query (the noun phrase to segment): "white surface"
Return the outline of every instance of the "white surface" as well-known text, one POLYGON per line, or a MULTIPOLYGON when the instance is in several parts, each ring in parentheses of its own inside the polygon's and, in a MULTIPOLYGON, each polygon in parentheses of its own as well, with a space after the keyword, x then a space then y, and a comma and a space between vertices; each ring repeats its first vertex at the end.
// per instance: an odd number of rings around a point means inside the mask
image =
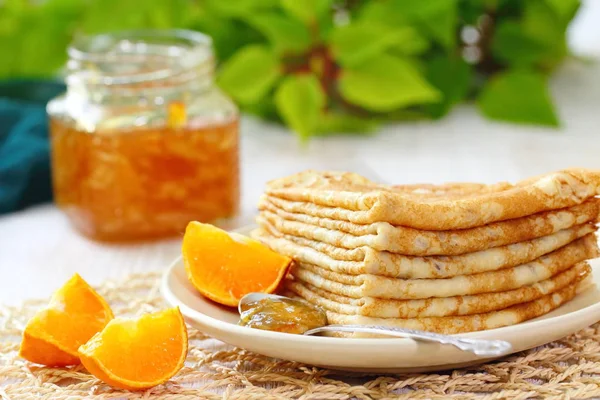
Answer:
MULTIPOLYGON (((385 339, 354 339, 296 335, 245 328, 237 325, 238 315, 236 311, 219 306, 201 296, 188 280, 182 260, 178 259, 164 275, 161 290, 167 301, 173 306, 178 306, 188 322, 199 330, 225 342, 263 355, 335 369, 345 369, 370 372, 418 372, 450 369, 483 362, 486 358, 448 346, 397 338, 385 339)), ((492 340, 505 340, 512 344, 514 353, 554 341, 588 326, 600 319, 600 290, 593 286, 559 308, 539 318, 512 326, 461 335, 465 337, 492 340)), ((596 284, 600 283, 600 260, 591 261, 596 284)))
MULTIPOLYGON (((279 126, 268 125, 246 118, 242 125, 242 215, 238 223, 244 224, 252 220, 257 200, 267 180, 307 168, 319 168, 351 170, 371 176, 377 174, 387 182, 435 182, 468 180, 486 182, 520 179, 531 175, 573 166, 600 168, 600 65, 569 64, 555 74, 550 83, 564 127, 558 130, 491 123, 483 119, 474 107, 467 105, 460 107, 440 122, 407 123, 384 128, 375 137, 337 136, 313 140, 307 147, 299 146, 295 138, 279 126)), ((29 297, 46 297, 76 271, 94 285, 109 277, 117 277, 130 272, 163 269, 179 254, 179 239, 142 245, 108 246, 89 242, 72 231, 63 215, 50 204, 0 217, 0 303, 16 304, 29 297)), ((588 1, 571 33, 572 41, 578 51, 600 55, 600 1, 588 1)))

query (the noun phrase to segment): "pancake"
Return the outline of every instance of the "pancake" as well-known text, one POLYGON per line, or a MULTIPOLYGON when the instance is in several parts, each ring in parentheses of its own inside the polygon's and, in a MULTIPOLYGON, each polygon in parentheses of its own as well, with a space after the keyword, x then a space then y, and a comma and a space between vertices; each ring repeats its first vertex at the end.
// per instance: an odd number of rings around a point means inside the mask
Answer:
MULTIPOLYGON (((438 317, 424 317, 408 319, 388 318, 375 318, 362 316, 341 314, 326 310, 327 317, 330 324, 349 324, 387 326, 422 330, 446 334, 454 334, 493 329, 520 323, 546 314, 572 299, 577 293, 581 285, 587 284, 585 280, 568 285, 562 289, 530 302, 518 304, 501 310, 478 314, 460 316, 438 317)), ((352 337, 363 337, 372 335, 356 334, 352 337)))
POLYGON ((382 222, 427 230, 465 229, 505 220, 517 218, 541 212, 574 206, 599 194, 600 171, 580 169, 568 169, 528 179, 515 184, 501 183, 491 185, 464 183, 437 185, 404 185, 396 186, 377 184, 357 174, 348 173, 307 171, 268 182, 265 192, 268 196, 285 200, 284 211, 297 212, 317 217, 348 221, 359 224, 382 222))
POLYGON ((355 224, 350 222, 316 217, 300 213, 288 212, 278 206, 282 200, 275 198, 263 198, 259 204, 260 214, 257 221, 260 225, 267 225, 284 234, 301 237, 330 244, 337 247, 352 249, 366 246, 379 251, 387 251, 409 255, 423 256, 428 255, 457 255, 529 240, 540 237, 550 235, 564 229, 596 220, 600 209, 600 199, 594 198, 569 208, 544 212, 511 220, 497 222, 482 226, 467 229, 443 231, 428 231, 399 226, 394 226, 386 222, 377 222, 366 225, 355 224))
POLYGON ((591 269, 587 263, 582 262, 550 278, 534 284, 503 292, 493 293, 485 293, 468 296, 458 296, 443 298, 434 298, 415 300, 393 300, 370 297, 355 299, 331 293, 300 281, 287 280, 286 285, 287 289, 302 298, 325 309, 339 314, 356 315, 383 318, 404 318, 437 317, 478 314, 499 310, 518 304, 532 301, 562 289, 567 286, 583 279, 591 273, 591 269))
POLYGON ((378 251, 366 247, 349 250, 310 240, 289 235, 281 235, 274 228, 258 229, 251 233, 254 238, 261 241, 277 252, 287 255, 300 262, 315 265, 337 273, 355 275, 367 274, 384 276, 393 278, 416 279, 446 278, 461 275, 469 275, 512 267, 530 262, 596 230, 595 224, 590 223, 559 231, 554 234, 524 242, 457 256, 439 256, 417 257, 378 251))
POLYGON ((497 271, 493 271, 470 275, 462 275, 444 279, 399 279, 367 274, 355 275, 340 274, 311 264, 297 263, 292 267, 291 272, 294 278, 335 294, 353 298, 374 297, 405 300, 410 299, 424 299, 432 297, 446 297, 493 292, 501 292, 511 290, 547 279, 556 274, 566 270, 576 263, 598 256, 598 244, 594 234, 590 234, 529 263, 497 271))

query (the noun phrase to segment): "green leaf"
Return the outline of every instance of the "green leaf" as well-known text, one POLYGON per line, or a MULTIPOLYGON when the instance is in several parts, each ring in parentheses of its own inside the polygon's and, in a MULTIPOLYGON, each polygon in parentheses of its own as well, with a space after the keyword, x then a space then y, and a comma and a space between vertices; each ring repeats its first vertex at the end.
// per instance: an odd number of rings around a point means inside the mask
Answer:
POLYGON ((422 35, 417 32, 414 28, 411 28, 411 37, 401 42, 397 43, 390 48, 390 52, 397 55, 406 56, 414 56, 419 55, 425 52, 430 49, 430 43, 428 39, 422 35))
POLYGON ((455 3, 451 1, 447 1, 447 6, 445 9, 441 9, 429 16, 423 18, 419 21, 432 38, 440 43, 445 49, 451 49, 456 46, 457 26, 458 17, 455 3))
POLYGON ((458 21, 458 6, 456 0, 432 0, 422 1, 392 0, 391 2, 396 9, 396 12, 406 16, 410 20, 415 22, 434 40, 441 44, 444 48, 449 49, 454 48, 456 44, 457 29, 458 21))
MULTIPOLYGON (((335 30, 337 27, 333 18, 328 14, 324 14, 318 18, 316 25, 317 29, 317 33, 316 37, 313 37, 313 45, 319 42, 324 43, 328 43, 331 32, 335 30)), ((313 25, 312 29, 315 29, 313 25)), ((314 30, 313 34, 314 36, 314 30)))
POLYGON ((21 48, 22 36, 19 34, 26 29, 23 21, 23 13, 19 7, 11 1, 9 1, 0 5, 0 47, 5 56, 0 57, 0 78, 13 77, 13 71, 17 71, 18 66, 16 65, 19 61, 21 48))
POLYGON ((396 10, 398 10, 410 18, 431 16, 438 13, 440 9, 445 9, 448 3, 452 3, 455 1, 440 0, 418 1, 394 0, 390 0, 396 10))
POLYGON ((50 15, 54 18, 59 19, 64 23, 75 23, 85 10, 85 3, 79 0, 47 0, 41 3, 41 8, 43 13, 50 15))
POLYGON ((330 9, 332 0, 281 0, 281 7, 292 16, 297 18, 307 24, 313 24, 330 9))
POLYGON ((579 0, 545 0, 546 4, 551 8, 561 21, 566 23, 572 19, 575 15, 581 4, 579 0))
POLYGON ((299 53, 309 48, 311 43, 310 34, 306 26, 298 20, 285 15, 270 12, 258 14, 248 17, 247 22, 265 36, 273 46, 276 52, 281 53, 299 53))
POLYGON ((563 37, 567 27, 567 24, 560 20, 551 7, 542 0, 530 0, 526 2, 523 12, 522 21, 524 31, 530 35, 539 39, 540 41, 549 43, 563 37))
POLYGON ((511 21, 502 21, 498 26, 496 31, 493 37, 491 46, 492 54, 499 60, 512 65, 525 66, 531 65, 536 63, 543 59, 548 50, 545 44, 527 34, 518 23, 511 21))
POLYGON ((389 55, 382 54, 359 66, 342 70, 339 82, 339 91, 347 101, 373 111, 384 112, 411 105, 429 103, 437 101, 441 98, 439 91, 430 85, 410 61, 389 55))
POLYGON ((31 29, 21 33, 22 37, 22 44, 18 61, 17 71, 21 76, 36 77, 48 76, 55 72, 64 65, 67 59, 66 49, 71 40, 71 32, 65 29, 56 21, 45 23, 41 23, 42 17, 33 19, 30 23, 31 29))
MULTIPOLYGON (((18 15, 16 20, 15 31, 7 37, 8 41, 14 43, 12 51, 7 47, 2 46, 3 52, 8 53, 8 57, 0 57, 0 61, 5 58, 10 66, 0 68, 10 76, 31 77, 43 77, 50 76, 63 66, 67 59, 66 48, 72 39, 73 25, 74 18, 67 15, 58 15, 54 18, 48 18, 42 7, 30 7, 18 15)), ((4 39, 0 36, 0 43, 4 39)))
POLYGON ((550 67, 554 66, 557 62, 563 59, 568 53, 566 39, 566 33, 567 23, 563 22, 543 0, 529 0, 525 2, 525 6, 521 22, 524 32, 531 38, 545 45, 546 51, 542 61, 550 67))
POLYGON ((461 22, 465 25, 476 25, 479 19, 486 11, 484 2, 481 0, 463 0, 458 2, 459 10, 459 14, 461 18, 461 22))
POLYGON ((67 56, 66 51, 67 46, 72 40, 73 33, 84 6, 79 0, 49 0, 34 3, 20 0, 9 0, 0 4, 0 47, 6 56, 0 57, 0 77, 47 77, 53 75, 66 61, 67 56))
POLYGON ((27 12, 31 6, 28 1, 22 0, 4 0, 1 4, 2 10, 3 8, 3 13, 8 12, 14 15, 22 14, 27 12))
POLYGON ((378 127, 379 123, 372 118, 365 117, 363 118, 356 116, 346 114, 332 113, 322 113, 318 121, 316 129, 318 134, 345 133, 370 134, 378 127))
POLYGON ((370 25, 386 25, 391 27, 405 26, 411 24, 405 13, 400 9, 398 9, 392 1, 369 1, 371 2, 366 2, 359 12, 357 19, 359 22, 370 25))
POLYGON ((249 45, 240 50, 224 64, 220 70, 217 82, 219 86, 239 102, 246 104, 258 102, 273 86, 280 75, 279 63, 278 59, 271 50, 264 46, 258 45, 249 45))
POLYGON ((492 119, 519 123, 544 125, 556 127, 559 123, 546 84, 545 80, 541 74, 536 72, 523 70, 514 70, 498 74, 492 78, 484 88, 478 100, 479 107, 484 115, 492 119))
POLYGON ((404 43, 409 43, 419 37, 417 33, 410 27, 405 27, 391 28, 384 25, 375 25, 358 23, 337 28, 331 35, 330 40, 334 57, 340 64, 347 66, 357 65, 364 62, 369 59, 382 53, 390 47, 401 49, 404 43))
POLYGON ((252 114, 264 119, 278 122, 283 124, 283 122, 278 113, 274 100, 273 96, 266 96, 258 102, 250 104, 244 105, 243 110, 248 113, 252 114))
POLYGON ((224 17, 243 18, 254 14, 254 13, 273 9, 279 6, 279 0, 225 0, 227 1, 219 0, 203 0, 202 4, 211 13, 224 17))
POLYGON ((358 24, 381 29, 387 28, 390 31, 411 31, 410 36, 405 38, 405 40, 399 41, 390 47, 390 52, 399 55, 414 55, 421 54, 430 48, 430 42, 421 32, 416 29, 414 25, 401 10, 397 9, 392 2, 378 2, 372 1, 366 3, 359 11, 355 24, 358 24))
POLYGON ((305 140, 315 132, 321 111, 324 106, 326 101, 326 97, 317 78, 313 75, 292 75, 285 79, 277 89, 275 95, 275 103, 280 114, 285 122, 296 132, 305 140))
POLYGON ((522 14, 523 7, 526 2, 521 0, 495 0, 495 4, 488 4, 486 7, 488 12, 492 12, 495 13, 502 18, 503 17, 514 17, 518 16, 522 14))
POLYGON ((251 43, 256 43, 263 40, 262 35, 246 24, 238 20, 210 14, 201 14, 190 26, 190 28, 196 30, 207 33, 211 36, 214 48, 217 58, 220 62, 225 62, 240 49, 251 43))
POLYGON ((150 28, 165 29, 185 26, 191 13, 191 3, 186 0, 173 0, 169 1, 157 0, 145 0, 141 2, 134 0, 92 0, 86 10, 81 26, 84 32, 90 34, 129 29, 145 29, 150 28))
POLYGON ((428 81, 438 89, 443 95, 442 101, 428 106, 428 110, 434 118, 439 118, 447 114, 452 106, 464 100, 468 94, 472 76, 472 69, 465 61, 460 58, 450 58, 439 56, 429 61, 427 75, 428 81))

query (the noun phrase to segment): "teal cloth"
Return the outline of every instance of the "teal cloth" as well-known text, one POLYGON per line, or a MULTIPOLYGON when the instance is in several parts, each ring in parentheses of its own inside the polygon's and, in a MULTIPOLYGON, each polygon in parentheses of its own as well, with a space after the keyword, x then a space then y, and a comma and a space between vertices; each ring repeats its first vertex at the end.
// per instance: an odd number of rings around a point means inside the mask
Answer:
POLYGON ((0 82, 0 214, 16 211, 30 205, 51 200, 52 196, 50 172, 49 142, 48 135, 48 123, 45 108, 48 101, 66 89, 61 82, 47 81, 11 81, 9 82, 0 82))

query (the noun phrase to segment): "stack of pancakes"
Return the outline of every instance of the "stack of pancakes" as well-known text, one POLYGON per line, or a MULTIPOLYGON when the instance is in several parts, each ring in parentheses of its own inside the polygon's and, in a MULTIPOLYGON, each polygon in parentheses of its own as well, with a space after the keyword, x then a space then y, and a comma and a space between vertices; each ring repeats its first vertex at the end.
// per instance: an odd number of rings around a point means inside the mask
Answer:
POLYGON ((600 171, 570 169, 530 179, 514 184, 503 183, 492 185, 466 183, 438 185, 411 185, 393 186, 374 183, 356 174, 308 171, 269 182, 259 205, 258 228, 252 234, 277 252, 290 256, 295 262, 286 285, 288 292, 320 306, 327 311, 329 323, 397 326, 446 333, 455 333, 489 329, 515 324, 547 313, 573 298, 587 280, 591 270, 586 261, 599 255, 595 234, 599 211, 600 171))

